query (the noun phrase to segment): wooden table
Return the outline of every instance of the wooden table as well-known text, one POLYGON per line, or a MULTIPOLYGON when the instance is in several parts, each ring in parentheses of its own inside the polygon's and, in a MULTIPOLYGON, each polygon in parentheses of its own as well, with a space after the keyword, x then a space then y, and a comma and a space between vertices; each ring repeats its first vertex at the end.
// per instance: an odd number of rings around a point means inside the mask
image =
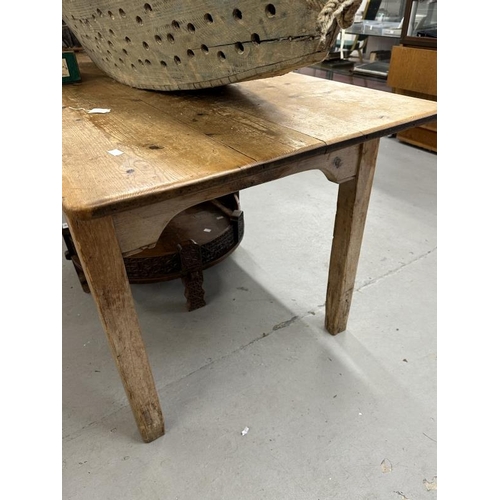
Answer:
POLYGON ((122 258, 154 245, 166 224, 178 213, 190 206, 256 185, 312 169, 320 169, 328 180, 339 184, 335 224, 326 298, 325 327, 333 335, 346 329, 380 138, 435 119, 437 111, 435 102, 338 83, 295 73, 203 91, 167 93, 138 90, 120 84, 107 77, 83 56, 79 62, 83 83, 63 86, 62 134, 63 144, 63 209, 138 427, 144 442, 150 442, 164 434, 164 421, 122 258), (111 112, 103 114, 87 113, 94 108, 109 108, 111 112))

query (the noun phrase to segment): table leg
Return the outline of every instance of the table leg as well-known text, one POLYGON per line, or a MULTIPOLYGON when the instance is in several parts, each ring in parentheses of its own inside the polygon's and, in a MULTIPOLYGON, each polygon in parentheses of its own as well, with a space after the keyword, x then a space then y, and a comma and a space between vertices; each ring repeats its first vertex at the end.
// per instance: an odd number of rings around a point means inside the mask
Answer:
POLYGON ((379 138, 362 144, 361 149, 358 170, 355 178, 339 184, 339 188, 333 240, 329 271, 326 301, 325 328, 333 335, 337 334, 346 330, 360 252, 364 228, 372 186, 379 143, 379 138))
POLYGON ((108 217, 84 221, 67 216, 68 223, 77 252, 97 307, 107 338, 140 433, 144 442, 151 442, 164 434, 164 424, 159 400, 145 349, 121 252, 116 236, 112 220, 108 217))

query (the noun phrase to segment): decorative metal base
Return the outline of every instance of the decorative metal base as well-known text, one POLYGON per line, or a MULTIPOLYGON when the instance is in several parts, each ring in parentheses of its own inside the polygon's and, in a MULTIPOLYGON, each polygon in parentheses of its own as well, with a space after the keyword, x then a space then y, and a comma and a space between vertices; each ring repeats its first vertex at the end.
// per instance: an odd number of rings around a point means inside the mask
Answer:
MULTIPOLYGON (((123 259, 130 284, 136 284, 166 281, 181 278, 184 285, 188 311, 202 307, 206 304, 204 296, 202 271, 221 261, 237 248, 241 241, 244 233, 244 220, 239 201, 239 192, 191 207, 174 217, 163 231, 155 247, 123 259)), ((65 254, 66 260, 71 260, 74 266, 83 290, 88 294, 90 291, 67 225, 63 224, 62 234, 67 248, 65 254)))

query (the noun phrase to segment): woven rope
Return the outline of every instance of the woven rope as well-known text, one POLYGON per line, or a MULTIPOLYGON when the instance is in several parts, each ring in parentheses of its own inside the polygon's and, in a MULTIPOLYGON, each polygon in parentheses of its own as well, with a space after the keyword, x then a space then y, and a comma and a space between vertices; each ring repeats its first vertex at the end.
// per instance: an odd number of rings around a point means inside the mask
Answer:
POLYGON ((319 0, 308 0, 308 4, 313 8, 317 10, 321 9, 321 10, 318 16, 318 25, 321 35, 320 41, 325 44, 326 40, 326 37, 335 20, 341 29, 346 29, 353 24, 355 15, 361 4, 362 0, 328 0, 326 2, 319 0))

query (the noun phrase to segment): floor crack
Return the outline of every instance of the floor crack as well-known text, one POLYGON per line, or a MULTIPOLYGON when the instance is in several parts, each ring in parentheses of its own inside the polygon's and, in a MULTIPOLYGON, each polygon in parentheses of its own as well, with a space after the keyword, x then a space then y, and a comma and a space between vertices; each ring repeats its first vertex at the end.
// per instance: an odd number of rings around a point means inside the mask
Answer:
POLYGON ((438 249, 435 246, 434 248, 419 256, 413 259, 408 262, 403 264, 396 268, 390 270, 381 276, 367 281, 354 290, 358 292, 366 288, 375 284, 384 279, 397 273, 408 266, 413 264, 433 253, 438 249))

